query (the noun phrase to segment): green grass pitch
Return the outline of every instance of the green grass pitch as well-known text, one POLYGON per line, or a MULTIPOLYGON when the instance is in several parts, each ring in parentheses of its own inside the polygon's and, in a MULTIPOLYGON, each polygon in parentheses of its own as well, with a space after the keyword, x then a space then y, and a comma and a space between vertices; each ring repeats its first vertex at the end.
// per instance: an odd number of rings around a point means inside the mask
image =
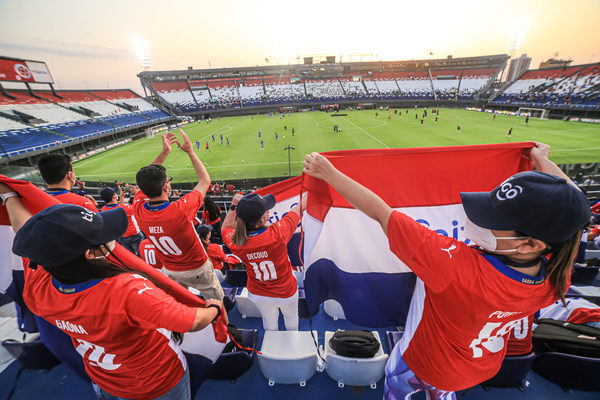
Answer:
MULTIPOLYGON (((205 122, 188 124, 184 129, 195 145, 197 139, 201 145, 197 153, 207 168, 213 181, 218 180, 284 176, 288 175, 288 152, 284 149, 288 144, 295 148, 291 153, 291 176, 300 175, 302 168, 301 163, 306 153, 350 149, 419 147, 514 142, 536 140, 552 145, 551 158, 556 164, 600 162, 600 130, 598 125, 579 122, 531 119, 527 126, 523 117, 497 115, 495 121, 489 113, 441 108, 437 125, 430 109, 428 117, 421 126, 422 108, 398 109, 398 116, 392 111, 378 110, 379 116, 375 118, 375 110, 351 111, 344 117, 332 117, 330 113, 320 112, 293 113, 284 117, 260 115, 222 118, 209 124, 205 122), (342 129, 341 133, 333 133, 334 123, 342 129), (219 143, 221 133, 225 142, 229 137, 230 145, 219 143), (511 140, 505 135, 513 127, 511 140), (207 140, 210 150, 205 151, 207 140), (264 140, 264 150, 259 144, 264 140), (275 140, 275 132, 280 136, 275 140), (290 131, 295 128, 295 135, 290 131)), ((84 180, 121 181, 134 182, 137 169, 151 162, 161 149, 161 140, 158 136, 151 139, 141 139, 77 162, 74 166, 76 174, 84 180)), ((196 177, 186 155, 175 147, 165 163, 169 174, 178 182, 194 181, 196 177)))

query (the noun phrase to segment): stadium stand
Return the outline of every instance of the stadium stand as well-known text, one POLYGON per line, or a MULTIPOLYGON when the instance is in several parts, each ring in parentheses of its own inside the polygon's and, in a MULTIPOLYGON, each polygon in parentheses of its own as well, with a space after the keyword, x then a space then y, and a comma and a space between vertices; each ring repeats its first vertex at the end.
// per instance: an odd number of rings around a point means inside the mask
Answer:
POLYGON ((198 109, 197 105, 185 81, 175 81, 173 82, 153 82, 151 87, 155 90, 165 103, 171 104, 185 112, 186 111, 194 111, 198 109))
POLYGON ((392 73, 395 79, 401 94, 406 97, 414 99, 433 99, 432 83, 428 71, 416 71, 414 72, 406 72, 392 73))
POLYGON ((492 104, 528 105, 541 107, 546 106, 565 106, 569 108, 594 108, 600 106, 600 64, 574 66, 563 68, 553 68, 528 71, 501 93, 498 97, 493 100, 492 104))
POLYGON ((345 98, 344 91, 339 80, 337 79, 326 79, 322 80, 306 79, 305 82, 307 97, 317 101, 324 101, 337 100, 345 98))
POLYGON ((114 132, 118 130, 147 124, 171 118, 168 114, 152 105, 129 90, 87 91, 38 91, 33 94, 26 91, 7 91, 8 96, 0 95, 0 134, 2 138, 2 157, 9 157, 77 140, 90 138, 97 135, 114 132))
POLYGON ((265 95, 265 91, 262 78, 250 78, 244 80, 240 83, 239 92, 241 101, 243 106, 249 106, 260 105, 264 104, 263 99, 265 95))

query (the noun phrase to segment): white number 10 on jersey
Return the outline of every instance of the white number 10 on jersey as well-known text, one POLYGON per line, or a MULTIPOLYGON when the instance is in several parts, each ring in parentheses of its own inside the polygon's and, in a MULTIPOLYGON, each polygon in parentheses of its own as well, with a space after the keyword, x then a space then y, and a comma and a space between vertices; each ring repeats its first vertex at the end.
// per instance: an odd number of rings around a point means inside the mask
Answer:
POLYGON ((264 260, 266 261, 262 261, 258 264, 254 262, 249 263, 252 267, 257 280, 262 281, 268 281, 277 279, 276 269, 272 261, 268 260, 264 260))
POLYGON ((154 236, 147 236, 156 247, 160 251, 165 255, 181 255, 182 253, 181 249, 179 248, 171 237, 167 236, 162 236, 158 237, 158 241, 154 236))

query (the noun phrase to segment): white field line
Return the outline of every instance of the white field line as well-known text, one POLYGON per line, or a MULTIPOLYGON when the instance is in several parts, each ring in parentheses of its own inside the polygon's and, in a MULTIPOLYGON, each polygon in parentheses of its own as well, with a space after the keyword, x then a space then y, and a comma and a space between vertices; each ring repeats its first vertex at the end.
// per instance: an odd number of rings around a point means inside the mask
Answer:
POLYGON ((343 117, 339 117, 343 120, 347 122, 360 130, 364 133, 366 134, 374 140, 378 142, 387 148, 391 148, 390 147, 380 140, 375 137, 365 130, 352 122, 343 117))

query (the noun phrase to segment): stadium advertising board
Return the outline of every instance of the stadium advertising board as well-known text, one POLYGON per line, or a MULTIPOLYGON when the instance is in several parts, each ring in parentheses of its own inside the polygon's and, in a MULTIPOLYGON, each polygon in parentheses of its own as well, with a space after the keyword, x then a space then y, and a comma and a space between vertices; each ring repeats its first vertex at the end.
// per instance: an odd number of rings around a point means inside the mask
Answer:
POLYGON ((45 63, 41 62, 15 59, 0 58, 0 81, 32 82, 33 83, 53 83, 52 77, 45 63))

